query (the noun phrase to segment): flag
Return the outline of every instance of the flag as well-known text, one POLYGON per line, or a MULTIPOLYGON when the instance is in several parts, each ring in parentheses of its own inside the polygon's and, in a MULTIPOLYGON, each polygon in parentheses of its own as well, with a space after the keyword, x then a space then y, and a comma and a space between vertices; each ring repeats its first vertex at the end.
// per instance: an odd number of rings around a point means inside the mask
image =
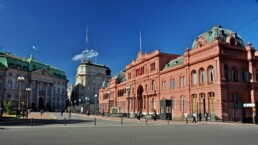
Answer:
POLYGON ((33 44, 32 48, 35 50, 37 50, 37 46, 36 48, 33 44))

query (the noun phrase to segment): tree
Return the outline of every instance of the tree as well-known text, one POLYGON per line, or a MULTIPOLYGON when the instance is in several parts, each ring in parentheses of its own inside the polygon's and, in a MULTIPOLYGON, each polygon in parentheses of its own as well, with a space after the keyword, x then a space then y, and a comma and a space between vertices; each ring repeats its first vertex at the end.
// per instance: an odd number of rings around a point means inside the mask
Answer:
POLYGON ((9 100, 11 101, 5 101, 4 104, 6 110, 8 114, 10 114, 14 111, 13 110, 12 106, 13 100, 9 100))

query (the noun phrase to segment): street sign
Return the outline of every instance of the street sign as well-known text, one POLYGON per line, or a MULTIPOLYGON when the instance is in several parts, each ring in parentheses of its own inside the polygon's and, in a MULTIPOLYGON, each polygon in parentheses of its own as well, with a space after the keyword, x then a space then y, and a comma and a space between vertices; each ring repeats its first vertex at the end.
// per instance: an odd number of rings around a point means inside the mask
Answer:
POLYGON ((255 107, 255 104, 253 103, 245 103, 244 102, 243 107, 255 107))

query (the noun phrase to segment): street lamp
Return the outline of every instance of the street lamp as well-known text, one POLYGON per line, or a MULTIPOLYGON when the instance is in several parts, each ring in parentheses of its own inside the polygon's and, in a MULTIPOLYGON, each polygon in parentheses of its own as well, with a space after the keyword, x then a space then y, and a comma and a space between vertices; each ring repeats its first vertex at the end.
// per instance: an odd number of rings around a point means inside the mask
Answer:
POLYGON ((23 110, 24 102, 22 102, 22 112, 23 114, 23 110))
POLYGON ((29 94, 31 90, 30 88, 26 88, 27 96, 27 109, 29 109, 29 104, 28 97, 29 99, 29 94))
POLYGON ((130 86, 127 86, 126 89, 128 93, 128 98, 127 96, 128 104, 127 116, 129 119, 129 113, 130 105, 129 107, 130 102, 129 98, 130 99, 129 95, 130 97, 130 86))
POLYGON ((108 90, 108 115, 110 118, 110 90, 108 90))
POLYGON ((22 84, 23 80, 24 82, 24 77, 23 76, 19 76, 18 78, 19 84, 19 102, 18 109, 20 110, 21 109, 20 104, 21 106, 21 96, 22 84))
POLYGON ((95 116, 97 111, 96 104, 98 95, 96 93, 95 96, 95 116))

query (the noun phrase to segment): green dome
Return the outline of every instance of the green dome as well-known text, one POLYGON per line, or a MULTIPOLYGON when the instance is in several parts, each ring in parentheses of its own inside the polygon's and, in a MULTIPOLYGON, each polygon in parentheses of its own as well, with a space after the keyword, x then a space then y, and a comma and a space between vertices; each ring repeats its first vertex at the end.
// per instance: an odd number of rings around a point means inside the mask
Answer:
POLYGON ((236 33, 230 30, 222 28, 222 26, 214 26, 216 27, 212 27, 209 31, 205 32, 200 35, 194 40, 192 45, 192 49, 196 48, 197 43, 198 41, 201 37, 205 39, 208 43, 210 43, 214 41, 216 36, 219 36, 220 37, 220 41, 225 42, 226 42, 226 38, 230 35, 237 41, 237 46, 241 46, 244 47, 244 42, 240 36, 236 33))

